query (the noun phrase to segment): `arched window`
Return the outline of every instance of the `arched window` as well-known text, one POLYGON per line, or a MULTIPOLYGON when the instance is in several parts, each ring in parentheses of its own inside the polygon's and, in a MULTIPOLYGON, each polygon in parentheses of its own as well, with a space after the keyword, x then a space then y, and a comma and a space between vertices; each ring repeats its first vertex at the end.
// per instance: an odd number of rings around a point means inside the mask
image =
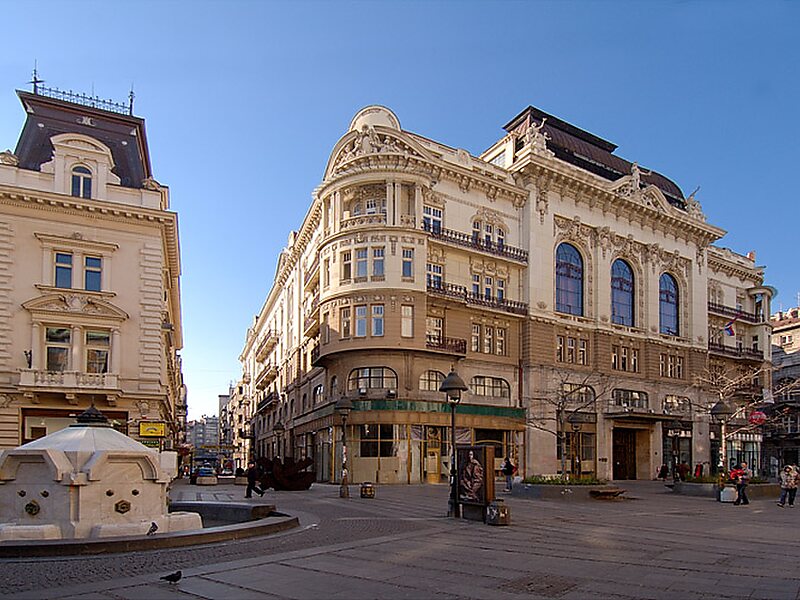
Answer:
POLYGON ((667 273, 663 273, 660 278, 659 283, 659 315, 660 333, 675 336, 679 335, 679 322, 678 307, 679 293, 677 283, 673 276, 667 273))
POLYGON ((91 198, 92 190, 92 173, 88 168, 79 165, 72 168, 71 195, 74 197, 91 198))
POLYGON ((423 391, 431 391, 438 392, 441 385, 445 378, 444 374, 435 370, 427 370, 421 376, 419 382, 419 389, 423 391))
POLYGON ((614 261, 611 271, 611 304, 612 322, 618 324, 632 327, 634 324, 634 278, 632 268, 623 260, 619 259, 614 261))
POLYGON ((348 391, 372 389, 389 389, 396 390, 397 386, 397 375, 392 369, 385 367, 366 367, 352 370, 348 378, 348 391))
POLYGON ((558 246, 556 257, 556 310, 563 313, 582 316, 583 312, 582 290, 583 282, 583 262, 579 252, 572 244, 563 243, 558 246))
POLYGON ((471 381, 470 389, 475 395, 505 398, 510 398, 510 386, 508 382, 501 378, 482 376, 474 376, 471 381))

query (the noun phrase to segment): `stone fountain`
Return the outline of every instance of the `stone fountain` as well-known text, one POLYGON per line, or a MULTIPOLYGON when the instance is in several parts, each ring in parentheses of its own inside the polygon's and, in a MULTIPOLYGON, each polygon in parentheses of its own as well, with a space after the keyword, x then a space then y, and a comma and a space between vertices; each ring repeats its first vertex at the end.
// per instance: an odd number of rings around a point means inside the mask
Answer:
POLYGON ((172 452, 156 452, 112 428, 103 414, 93 406, 79 416, 75 424, 12 450, 0 452, 0 541, 23 540, 73 540, 143 535, 203 529, 200 514, 189 512, 168 512, 167 500, 168 486, 176 473, 176 454, 172 452))

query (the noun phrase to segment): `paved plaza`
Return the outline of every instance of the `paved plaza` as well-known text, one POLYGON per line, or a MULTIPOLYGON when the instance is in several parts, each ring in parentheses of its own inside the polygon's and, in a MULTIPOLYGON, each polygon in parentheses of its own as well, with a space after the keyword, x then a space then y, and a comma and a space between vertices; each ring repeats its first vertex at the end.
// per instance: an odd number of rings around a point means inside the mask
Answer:
MULTIPOLYGON (((339 499, 337 486, 317 484, 307 492, 267 492, 263 500, 300 519, 300 528, 272 536, 197 547, 91 557, 0 560, 0 596, 5 598, 114 599, 219 599, 428 598, 454 599, 587 598, 800 598, 800 574, 798 570, 800 509, 778 508, 773 499, 756 499, 748 506, 737 507, 705 498, 673 495, 659 482, 626 482, 629 500, 611 501, 534 500, 504 496, 512 512, 512 526, 492 527, 479 522, 445 519, 448 491, 445 486, 378 486, 376 499, 360 499, 356 493, 350 500, 339 499), (159 578, 180 568, 184 578, 174 586, 159 578)), ((244 488, 231 486, 198 487, 179 482, 173 486, 172 498, 183 500, 210 499, 242 501, 244 488)))

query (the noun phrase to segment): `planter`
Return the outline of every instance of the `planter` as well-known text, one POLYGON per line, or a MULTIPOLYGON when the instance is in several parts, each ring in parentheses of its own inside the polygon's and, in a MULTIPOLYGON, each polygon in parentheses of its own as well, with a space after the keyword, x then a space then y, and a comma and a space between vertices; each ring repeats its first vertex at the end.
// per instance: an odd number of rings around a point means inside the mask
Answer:
POLYGON ((515 497, 534 499, 555 499, 563 501, 587 501, 599 499, 618 498, 625 490, 613 485, 604 484, 592 485, 571 485, 567 482, 563 484, 531 484, 521 483, 513 486, 511 494, 515 497))
MULTIPOLYGON (((720 500, 720 491, 718 485, 714 483, 703 483, 677 482, 672 486, 672 492, 685 495, 711 497, 720 500)), ((749 498, 778 498, 780 494, 780 486, 775 483, 765 483, 763 484, 750 484, 747 488, 747 494, 749 498)), ((726 484, 726 489, 733 489, 735 495, 735 486, 732 484, 726 484)))

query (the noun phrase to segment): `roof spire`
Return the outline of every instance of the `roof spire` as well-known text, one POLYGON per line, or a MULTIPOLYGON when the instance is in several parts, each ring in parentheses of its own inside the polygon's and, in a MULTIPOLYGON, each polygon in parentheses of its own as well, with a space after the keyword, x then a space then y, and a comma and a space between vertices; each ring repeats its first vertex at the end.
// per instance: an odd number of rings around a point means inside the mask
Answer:
POLYGON ((135 95, 134 90, 133 82, 132 81, 129 96, 129 115, 133 117, 133 108, 135 95))
POLYGON ((37 65, 37 61, 35 59, 34 68, 32 74, 32 80, 27 83, 34 85, 33 86, 33 93, 38 95, 38 84, 43 83, 45 81, 40 79, 38 77, 37 65))

